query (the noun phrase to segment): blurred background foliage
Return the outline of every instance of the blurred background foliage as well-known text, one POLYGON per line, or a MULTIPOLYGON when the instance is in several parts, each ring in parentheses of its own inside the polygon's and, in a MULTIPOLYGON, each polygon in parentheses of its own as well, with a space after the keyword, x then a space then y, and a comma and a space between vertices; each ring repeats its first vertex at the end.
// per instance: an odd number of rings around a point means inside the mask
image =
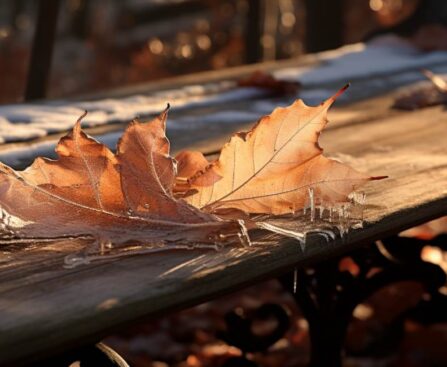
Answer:
MULTIPOLYGON (((287 0, 228 0, 224 1, 210 0, 60 0, 50 78, 47 93, 47 98, 60 98, 179 75, 207 70, 216 70, 248 63, 297 57, 308 52, 361 41, 374 30, 391 26, 409 16, 417 6, 420 0, 346 0, 328 1, 326 6, 319 6, 316 16, 311 8, 325 1, 287 0), (317 27, 329 29, 338 39, 328 46, 311 44, 313 40, 309 34, 310 14, 317 27), (330 13, 335 2, 342 7, 341 17, 330 13), (338 26, 336 31, 330 30, 331 26, 338 26)), ((1 78, 0 103, 18 102, 23 100, 34 33, 36 26, 39 1, 25 0, 1 0, 0 5, 0 72, 1 78)))

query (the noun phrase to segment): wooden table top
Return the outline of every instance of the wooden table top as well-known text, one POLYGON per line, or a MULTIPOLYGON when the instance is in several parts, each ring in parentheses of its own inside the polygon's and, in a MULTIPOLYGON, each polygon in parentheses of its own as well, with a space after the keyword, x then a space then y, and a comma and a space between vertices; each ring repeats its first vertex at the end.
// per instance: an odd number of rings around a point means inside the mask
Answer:
MULTIPOLYGON (((197 304, 256 282, 342 253, 418 224, 447 214, 447 113, 444 107, 433 107, 410 112, 390 109, 396 93, 390 93, 341 106, 335 106, 329 113, 330 124, 321 137, 321 143, 327 155, 334 155, 360 170, 375 175, 389 175, 388 179, 370 183, 365 188, 368 203, 365 211, 363 228, 351 229, 347 235, 328 242, 321 236, 310 236, 303 251, 296 241, 289 240, 244 248, 228 248, 220 251, 202 250, 181 250, 98 261, 71 269, 63 269, 63 258, 68 252, 78 249, 81 244, 74 241, 24 247, 20 244, 2 250, 9 260, 0 262, 0 366, 15 365, 46 356, 62 349, 97 341, 111 332, 139 320, 197 304)), ((208 152, 216 151, 228 137, 230 132, 246 128, 248 123, 231 123, 195 130, 187 139, 183 131, 173 131, 170 137, 176 149, 188 147, 208 152)), ((238 106, 242 108, 254 101, 241 101, 238 106)), ((202 107, 197 113, 207 110, 202 107)))

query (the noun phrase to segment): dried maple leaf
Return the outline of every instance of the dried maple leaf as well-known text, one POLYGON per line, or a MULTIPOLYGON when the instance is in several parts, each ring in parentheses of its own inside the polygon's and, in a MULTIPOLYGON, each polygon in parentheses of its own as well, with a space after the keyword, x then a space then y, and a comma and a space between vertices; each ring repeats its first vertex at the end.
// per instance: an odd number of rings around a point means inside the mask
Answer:
POLYGON ((212 215, 204 213, 184 202, 173 197, 172 188, 175 178, 175 162, 169 155, 169 143, 165 135, 167 110, 151 122, 145 123, 134 121, 128 126, 118 144, 116 156, 105 146, 85 134, 81 129, 79 119, 71 133, 61 139, 56 148, 58 160, 38 158, 25 171, 16 171, 0 163, 0 203, 4 230, 23 238, 51 238, 70 235, 91 235, 100 240, 110 240, 117 245, 131 240, 146 243, 168 243, 178 241, 208 243, 238 236, 241 229, 239 222, 223 221, 212 215))
MULTIPOLYGON (((335 100, 348 86, 317 107, 308 107, 299 99, 289 107, 275 109, 271 115, 262 117, 249 132, 236 133, 222 149, 219 159, 189 177, 178 178, 179 186, 176 191, 182 191, 185 198, 190 204, 209 212, 224 208, 235 208, 250 213, 283 214, 293 212, 309 204, 309 191, 316 204, 330 204, 347 201, 347 197, 355 188, 370 180, 384 177, 370 177, 334 160, 322 156, 323 149, 318 145, 319 135, 327 123, 327 111, 335 100)), ((192 152, 183 156, 179 163, 183 168, 183 172, 191 173, 184 166, 188 164, 186 160, 193 161, 192 152)))

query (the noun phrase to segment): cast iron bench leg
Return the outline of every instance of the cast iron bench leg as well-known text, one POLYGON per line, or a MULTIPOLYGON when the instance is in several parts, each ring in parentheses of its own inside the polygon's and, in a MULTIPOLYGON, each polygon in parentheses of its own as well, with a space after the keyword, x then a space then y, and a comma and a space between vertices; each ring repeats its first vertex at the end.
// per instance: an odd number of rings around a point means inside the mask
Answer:
POLYGON ((421 251, 425 244, 419 240, 402 238, 396 236, 370 245, 368 249, 363 248, 350 253, 349 255, 358 267, 358 273, 354 274, 348 271, 340 271, 339 266, 341 258, 327 261, 298 272, 296 293, 292 291, 294 287, 290 274, 284 276, 279 279, 285 288, 290 290, 308 322, 311 344, 311 357, 310 366, 341 367, 342 361, 345 337, 355 308, 378 290, 395 282, 413 280, 423 284, 427 293, 435 299, 439 296, 438 289, 446 283, 446 274, 440 267, 434 264, 422 261, 421 256, 421 251))
MULTIPOLYGON (((445 308, 447 304, 447 297, 438 291, 446 282, 446 273, 437 265, 421 260, 421 252, 424 246, 428 244, 447 250, 447 236, 441 236, 428 242, 417 239, 405 238, 395 236, 372 244, 365 248, 361 248, 339 258, 328 260, 317 265, 284 275, 278 279, 286 289, 290 291, 308 322, 311 345, 310 367, 341 367, 346 335, 355 308, 378 290, 393 283, 401 281, 414 281, 422 283, 430 300, 421 300, 419 304, 396 318, 396 323, 402 326, 405 319, 409 318, 425 324, 446 321, 445 308), (340 260, 350 256, 357 271, 340 270, 340 260), (427 309, 431 316, 427 319, 427 309)), ((226 317, 227 331, 219 337, 242 350, 243 357, 229 359, 225 367, 235 366, 252 367, 257 365, 247 357, 247 353, 256 352, 264 352, 285 334, 288 328, 287 311, 278 305, 268 303, 255 310, 242 314, 232 311, 226 317), (251 324, 255 319, 276 318, 278 327, 271 334, 260 337, 252 333, 251 324)))

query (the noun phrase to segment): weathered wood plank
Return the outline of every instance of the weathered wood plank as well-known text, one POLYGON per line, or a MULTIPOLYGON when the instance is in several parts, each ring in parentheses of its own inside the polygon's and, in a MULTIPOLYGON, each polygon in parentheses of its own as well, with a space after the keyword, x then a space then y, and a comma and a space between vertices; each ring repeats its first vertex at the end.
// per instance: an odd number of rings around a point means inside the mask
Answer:
MULTIPOLYGON (((113 261, 99 262, 73 269, 62 269, 61 262, 67 246, 72 250, 82 244, 71 242, 11 254, 19 263, 22 256, 24 260, 17 268, 0 263, 0 366, 14 365, 83 343, 93 341, 120 327, 145 317, 152 317, 173 310, 193 305, 268 277, 275 276, 296 266, 300 266, 348 251, 353 248, 447 213, 447 146, 445 139, 447 124, 447 113, 440 107, 411 112, 385 114, 377 100, 373 102, 380 113, 373 114, 373 104, 370 110, 347 106, 332 115, 337 121, 322 136, 322 144, 329 154, 337 155, 359 169, 375 175, 390 175, 389 179, 372 183, 366 187, 368 206, 364 214, 366 222, 364 228, 350 231, 347 236, 328 243, 320 237, 310 237, 304 253, 294 241, 242 249, 233 248, 220 251, 174 251, 142 256, 132 256, 113 261), (361 123, 357 121, 358 116, 371 111, 373 117, 361 123)), ((212 141, 208 140, 207 150, 221 145, 221 137, 212 141)))

